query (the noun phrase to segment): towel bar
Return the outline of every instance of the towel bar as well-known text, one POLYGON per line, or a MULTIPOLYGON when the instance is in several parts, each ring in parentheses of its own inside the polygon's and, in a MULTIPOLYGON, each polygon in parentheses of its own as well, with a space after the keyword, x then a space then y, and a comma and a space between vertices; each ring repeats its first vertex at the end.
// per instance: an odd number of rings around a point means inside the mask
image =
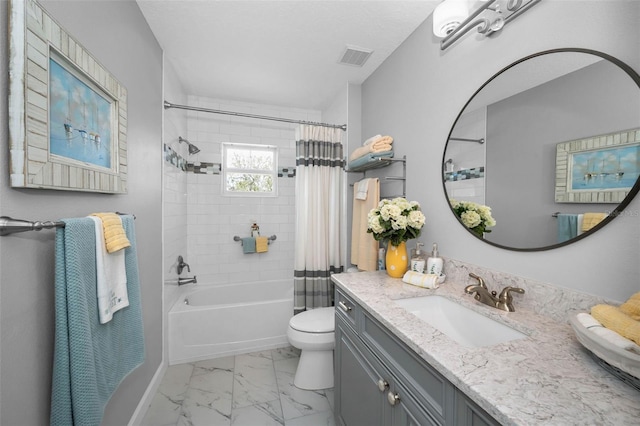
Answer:
MULTIPOLYGON (((64 227, 65 223, 61 221, 31 221, 20 219, 16 219, 6 216, 0 216, 0 236, 5 236, 17 233, 29 231, 39 231, 43 229, 50 229, 64 227)), ((115 212, 120 215, 125 215, 126 213, 115 212)), ((135 215, 133 215, 133 216, 135 220, 135 215)))
MULTIPOLYGON (((271 242, 276 240, 277 238, 277 236, 276 235, 272 235, 266 239, 268 240, 267 243, 270 244, 271 244, 271 242)), ((239 241, 241 244, 242 246, 242 238, 236 235, 233 238, 234 241, 239 241)))

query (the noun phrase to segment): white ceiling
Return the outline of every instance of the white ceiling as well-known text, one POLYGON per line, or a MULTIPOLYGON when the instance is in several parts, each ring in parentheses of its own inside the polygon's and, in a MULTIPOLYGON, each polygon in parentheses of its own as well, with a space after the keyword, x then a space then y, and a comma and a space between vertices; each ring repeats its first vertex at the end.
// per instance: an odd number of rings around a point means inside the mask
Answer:
POLYGON ((439 0, 356 0, 298 0, 292 1, 250 0, 136 0, 143 14, 165 53, 165 57, 175 69, 187 94, 284 106, 323 110, 348 83, 362 83, 433 11, 439 0), (361 67, 337 64, 347 45, 374 50, 369 60, 361 67))

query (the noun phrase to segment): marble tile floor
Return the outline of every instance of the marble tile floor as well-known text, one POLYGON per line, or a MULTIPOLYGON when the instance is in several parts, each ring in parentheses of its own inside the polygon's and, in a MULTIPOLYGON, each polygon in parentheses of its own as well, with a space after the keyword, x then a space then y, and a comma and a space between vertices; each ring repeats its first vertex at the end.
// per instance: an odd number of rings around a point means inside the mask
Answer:
POLYGON ((142 426, 215 426, 219 425, 240 426, 281 425, 290 426, 334 426, 333 409, 333 389, 306 391, 294 387, 293 380, 299 358, 299 350, 290 347, 170 366, 167 370, 156 394, 142 422, 142 426))

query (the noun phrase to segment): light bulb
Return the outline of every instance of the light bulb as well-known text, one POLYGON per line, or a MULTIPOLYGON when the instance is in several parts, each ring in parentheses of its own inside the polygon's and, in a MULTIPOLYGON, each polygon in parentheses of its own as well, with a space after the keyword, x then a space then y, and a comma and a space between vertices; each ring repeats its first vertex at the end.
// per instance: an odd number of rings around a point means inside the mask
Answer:
POLYGON ((436 7, 433 13, 433 28, 434 34, 438 37, 443 38, 456 29, 469 15, 469 6, 467 0, 445 0, 436 7))

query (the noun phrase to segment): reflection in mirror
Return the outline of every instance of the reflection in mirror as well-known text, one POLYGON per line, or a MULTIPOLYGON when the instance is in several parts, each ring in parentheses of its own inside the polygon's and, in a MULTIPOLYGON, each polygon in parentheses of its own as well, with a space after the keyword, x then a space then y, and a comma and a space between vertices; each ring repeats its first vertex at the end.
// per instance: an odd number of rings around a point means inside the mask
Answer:
MULTIPOLYGON (((556 163, 556 146, 569 141, 584 140, 585 149, 575 150, 583 153, 603 147, 593 142, 595 136, 613 134, 629 139, 628 145, 640 144, 640 95, 640 76, 627 65, 607 55, 592 50, 561 49, 530 56, 507 67, 482 86, 462 110, 450 133, 443 157, 443 179, 446 196, 451 200, 471 202, 488 206, 496 223, 487 233, 477 235, 488 243, 504 248, 524 251, 545 250, 570 243, 600 229, 620 213, 638 191, 637 171, 640 166, 637 149, 633 150, 633 169, 626 174, 636 173, 632 186, 624 189, 625 193, 614 203, 615 197, 589 198, 589 203, 574 197, 555 200, 556 185, 567 173, 566 164, 556 163), (565 228, 567 220, 572 229, 568 236, 565 228)), ((604 194, 612 190, 605 188, 596 190, 604 194)), ((571 151, 565 158, 571 160, 571 151)))

